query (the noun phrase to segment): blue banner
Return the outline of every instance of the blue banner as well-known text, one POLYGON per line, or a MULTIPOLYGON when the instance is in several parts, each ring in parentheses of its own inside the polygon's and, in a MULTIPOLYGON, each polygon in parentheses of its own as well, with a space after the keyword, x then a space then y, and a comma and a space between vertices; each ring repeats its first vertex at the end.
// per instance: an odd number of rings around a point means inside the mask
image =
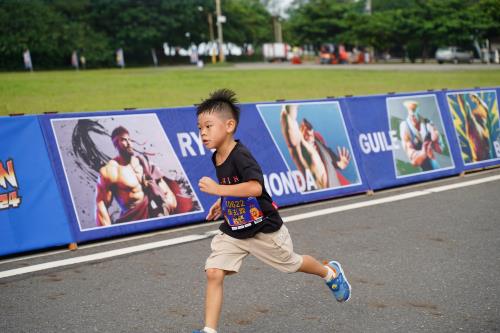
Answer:
MULTIPOLYGON (((209 209, 217 198, 199 191, 198 180, 204 176, 216 178, 211 159, 212 152, 205 148, 199 136, 195 107, 46 115, 34 117, 2 118, 0 131, 5 143, 0 154, 0 255, 73 242, 81 242, 203 221, 209 209)), ((458 174, 462 171, 500 165, 500 131, 497 88, 483 89, 395 94, 320 100, 248 104, 242 104, 240 121, 235 137, 248 147, 263 169, 265 188, 279 206, 292 205, 419 182, 458 174)))
POLYGON ((37 249, 68 244, 73 241, 59 191, 55 179, 37 117, 33 116, 10 118, 1 118, 0 135, 2 146, 0 153, 0 255, 4 255, 37 249))

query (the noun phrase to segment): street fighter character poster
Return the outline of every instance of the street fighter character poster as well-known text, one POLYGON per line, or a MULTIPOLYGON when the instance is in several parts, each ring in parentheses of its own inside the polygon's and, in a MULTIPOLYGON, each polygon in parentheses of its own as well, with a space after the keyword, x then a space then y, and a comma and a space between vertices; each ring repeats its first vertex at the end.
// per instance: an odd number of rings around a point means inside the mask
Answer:
POLYGON ((400 178, 447 169, 454 168, 454 163, 450 151, 447 135, 443 125, 441 114, 435 95, 421 95, 423 96, 400 97, 394 97, 386 99, 388 117, 390 130, 395 133, 399 143, 398 148, 392 150, 396 178, 400 178))
POLYGON ((339 103, 335 102, 312 102, 264 105, 257 105, 257 108, 289 171, 297 177, 296 181, 302 184, 300 192, 311 192, 328 190, 361 184, 358 168, 342 114, 339 103))
POLYGON ((51 123, 72 201, 73 206, 81 231, 114 226, 126 223, 146 222, 157 219, 200 212, 202 208, 191 183, 186 175, 156 114, 138 114, 134 115, 120 115, 80 118, 70 118, 52 119, 51 123))
POLYGON ((495 91, 470 91, 472 92, 450 93, 447 94, 447 99, 453 122, 456 134, 461 150, 461 154, 464 164, 471 165, 477 163, 500 159, 500 132, 499 115, 497 95, 495 91))

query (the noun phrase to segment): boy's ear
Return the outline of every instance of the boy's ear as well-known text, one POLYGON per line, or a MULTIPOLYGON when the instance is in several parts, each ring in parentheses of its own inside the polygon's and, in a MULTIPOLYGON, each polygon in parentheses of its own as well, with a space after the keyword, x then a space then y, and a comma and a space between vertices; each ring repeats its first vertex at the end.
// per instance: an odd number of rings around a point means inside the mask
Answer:
POLYGON ((236 128, 236 123, 235 119, 228 119, 226 122, 226 127, 229 132, 234 132, 236 128))

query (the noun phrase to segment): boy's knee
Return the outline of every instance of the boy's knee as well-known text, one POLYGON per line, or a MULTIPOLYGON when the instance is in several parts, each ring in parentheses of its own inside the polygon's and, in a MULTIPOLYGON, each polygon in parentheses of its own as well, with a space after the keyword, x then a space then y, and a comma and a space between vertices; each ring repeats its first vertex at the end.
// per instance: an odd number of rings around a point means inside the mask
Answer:
POLYGON ((225 273, 225 271, 220 269, 214 268, 210 268, 206 270, 206 272, 207 280, 210 282, 220 282, 224 279, 225 273))

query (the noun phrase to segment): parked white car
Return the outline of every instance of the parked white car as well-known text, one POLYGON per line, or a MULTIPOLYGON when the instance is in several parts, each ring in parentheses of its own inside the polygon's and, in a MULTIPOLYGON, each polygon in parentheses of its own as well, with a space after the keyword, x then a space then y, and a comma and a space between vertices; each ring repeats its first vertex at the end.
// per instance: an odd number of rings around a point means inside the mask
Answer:
POLYGON ((462 62, 471 63, 473 58, 472 52, 461 49, 457 47, 443 47, 445 48, 440 48, 436 51, 436 55, 435 55, 437 62, 441 64, 445 62, 450 62, 457 63, 462 62))

